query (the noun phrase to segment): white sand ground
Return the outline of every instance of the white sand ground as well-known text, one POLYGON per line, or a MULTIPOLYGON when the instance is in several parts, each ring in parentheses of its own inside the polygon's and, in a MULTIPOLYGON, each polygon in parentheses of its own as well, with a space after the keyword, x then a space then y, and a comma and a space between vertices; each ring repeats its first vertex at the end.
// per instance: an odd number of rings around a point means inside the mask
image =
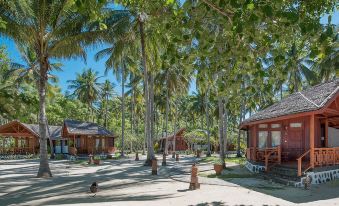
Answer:
MULTIPOLYGON (((198 206, 211 205, 217 206, 222 205, 339 205, 339 181, 313 187, 309 191, 290 187, 286 187, 255 178, 221 179, 199 177, 202 184, 200 190, 191 191, 187 189, 189 185, 185 181, 190 178, 188 172, 194 158, 182 158, 178 164, 169 158, 167 167, 160 167, 158 176, 151 176, 150 167, 142 166, 144 157, 138 162, 131 159, 106 161, 101 166, 90 166, 69 163, 68 161, 51 161, 50 165, 54 178, 46 179, 35 178, 38 167, 38 160, 20 160, 6 161, 0 160, 0 205, 99 205, 145 205, 150 206, 155 205, 159 206, 170 205, 178 206, 183 205, 194 205, 198 206), (99 185, 99 191, 94 198, 89 191, 89 187, 93 181, 97 181, 99 185)), ((200 164, 199 170, 207 171, 212 169, 212 165, 200 164)), ((241 172, 236 169, 236 173, 241 172)))

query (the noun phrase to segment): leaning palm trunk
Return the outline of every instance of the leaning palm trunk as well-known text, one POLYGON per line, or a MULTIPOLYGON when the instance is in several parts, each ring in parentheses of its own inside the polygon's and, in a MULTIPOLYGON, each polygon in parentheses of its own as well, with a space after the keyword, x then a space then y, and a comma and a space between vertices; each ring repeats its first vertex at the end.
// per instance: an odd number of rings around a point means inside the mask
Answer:
POLYGON ((40 146, 40 163, 38 172, 37 177, 52 177, 52 174, 50 170, 48 161, 47 142, 47 127, 46 106, 46 91, 47 85, 46 87, 47 77, 48 63, 46 58, 44 58, 42 62, 40 64, 40 68, 39 89, 39 124, 40 146))
POLYGON ((225 166, 225 159, 224 142, 224 122, 224 114, 223 109, 224 111, 223 101, 222 97, 218 97, 218 101, 219 115, 219 144, 220 154, 219 154, 221 162, 222 162, 223 166, 224 168, 225 166))
POLYGON ((138 17, 139 23, 140 38, 141 44, 142 60, 142 64, 144 71, 144 80, 145 100, 146 109, 145 114, 145 135, 147 142, 147 158, 145 164, 146 165, 151 165, 151 160, 155 158, 154 153, 151 136, 150 133, 151 130, 150 125, 150 119, 151 109, 149 100, 150 100, 149 90, 149 86, 148 81, 149 81, 147 68, 146 57, 145 39, 144 26, 145 15, 144 13, 140 13, 138 17))

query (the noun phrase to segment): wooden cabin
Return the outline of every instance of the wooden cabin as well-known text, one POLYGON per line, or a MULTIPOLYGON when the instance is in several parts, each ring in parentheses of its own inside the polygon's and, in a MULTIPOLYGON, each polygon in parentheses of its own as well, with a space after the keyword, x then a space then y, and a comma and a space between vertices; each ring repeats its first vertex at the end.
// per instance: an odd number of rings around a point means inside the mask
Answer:
POLYGON ((110 153, 114 152, 114 141, 115 135, 106 129, 107 128, 102 127, 95 123, 89 122, 85 122, 74 120, 65 120, 63 125, 62 132, 62 137, 68 140, 68 146, 76 148, 77 152, 81 154, 93 154, 110 153))
MULTIPOLYGON (((51 139, 53 144, 53 152, 56 154, 67 154, 71 153, 74 154, 74 150, 76 150, 76 154, 93 154, 112 153, 114 150, 114 139, 116 136, 111 132, 95 123, 77 121, 75 120, 65 120, 62 126, 48 126, 48 135, 51 139)), ((39 151, 39 125, 22 123, 16 120, 0 126, 0 154, 4 155, 13 154, 37 154, 39 151)))
POLYGON ((184 136, 185 128, 180 128, 173 136, 173 134, 166 137, 162 137, 159 141, 160 149, 160 151, 164 151, 165 150, 166 140, 168 149, 169 152, 173 151, 174 141, 174 135, 175 137, 175 151, 184 151, 188 149, 188 146, 184 139, 184 136))
POLYGON ((247 147, 246 156, 248 161, 255 165, 263 165, 265 170, 269 171, 270 167, 277 164, 295 166, 298 176, 300 176, 313 169, 319 167, 339 164, 339 78, 329 82, 311 87, 303 91, 295 93, 268 107, 258 112, 247 119, 242 123, 241 128, 247 131, 247 147))
MULTIPOLYGON (((35 154, 39 152, 39 125, 35 124, 30 124, 22 123, 16 120, 0 126, 0 154, 35 154)), ((53 141, 60 138, 61 130, 61 126, 48 126, 48 132, 50 136, 53 141)))

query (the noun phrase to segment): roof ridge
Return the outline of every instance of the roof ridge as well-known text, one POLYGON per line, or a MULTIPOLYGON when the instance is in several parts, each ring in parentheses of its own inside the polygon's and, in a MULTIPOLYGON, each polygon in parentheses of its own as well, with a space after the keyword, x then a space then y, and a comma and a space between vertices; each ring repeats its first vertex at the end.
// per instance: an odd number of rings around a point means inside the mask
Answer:
POLYGON ((302 97, 311 103, 315 105, 315 106, 319 108, 321 106, 319 105, 318 105, 314 102, 308 98, 303 94, 300 92, 298 92, 302 97))
POLYGON ((337 88, 326 97, 323 102, 321 102, 320 106, 319 104, 320 107, 324 106, 327 101, 333 97, 331 96, 339 91, 339 86, 337 86, 337 88))

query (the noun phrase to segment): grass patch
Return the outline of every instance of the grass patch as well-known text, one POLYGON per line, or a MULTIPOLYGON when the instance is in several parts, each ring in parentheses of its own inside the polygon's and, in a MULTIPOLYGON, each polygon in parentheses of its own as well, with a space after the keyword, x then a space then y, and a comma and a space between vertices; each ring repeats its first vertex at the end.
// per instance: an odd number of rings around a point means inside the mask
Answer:
POLYGON ((74 160, 76 161, 72 161, 69 163, 76 164, 87 165, 88 164, 88 160, 74 160))
MULTIPOLYGON (((240 165, 244 165, 246 161, 246 158, 244 157, 228 157, 230 158, 225 158, 225 162, 232 163, 236 163, 240 165)), ((219 160, 219 157, 215 156, 210 156, 212 157, 203 157, 200 161, 200 162, 205 163, 212 163, 219 160)))
POLYGON ((240 174, 234 173, 230 173, 228 174, 217 175, 215 174, 201 174, 199 175, 204 177, 211 178, 216 178, 223 179, 240 178, 251 178, 255 176, 252 174, 240 174))

